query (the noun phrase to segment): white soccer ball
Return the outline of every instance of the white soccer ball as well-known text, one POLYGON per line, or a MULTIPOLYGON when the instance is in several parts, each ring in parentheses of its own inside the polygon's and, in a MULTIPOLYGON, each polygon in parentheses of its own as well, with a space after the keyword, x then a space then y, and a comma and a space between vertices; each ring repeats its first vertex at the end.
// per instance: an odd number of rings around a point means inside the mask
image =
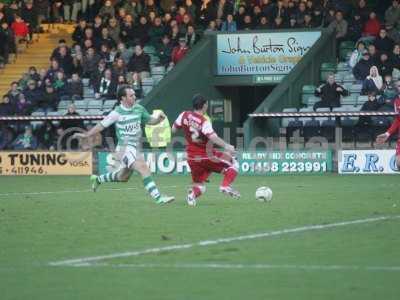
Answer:
POLYGON ((272 190, 268 187, 263 186, 258 188, 257 189, 255 193, 255 197, 258 201, 265 202, 270 202, 272 199, 273 194, 272 190))

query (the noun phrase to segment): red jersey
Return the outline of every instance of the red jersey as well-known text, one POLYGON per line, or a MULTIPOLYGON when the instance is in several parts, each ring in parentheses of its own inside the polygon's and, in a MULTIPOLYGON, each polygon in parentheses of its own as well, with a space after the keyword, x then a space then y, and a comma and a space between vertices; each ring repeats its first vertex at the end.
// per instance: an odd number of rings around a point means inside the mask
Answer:
POLYGON ((394 121, 390 128, 387 131, 388 134, 391 135, 398 133, 398 137, 400 138, 400 96, 399 96, 395 99, 394 104, 394 106, 395 112, 399 114, 399 115, 396 116, 394 121))
POLYGON ((195 112, 189 111, 184 111, 179 115, 177 119, 174 123, 174 127, 177 128, 183 129, 187 145, 186 146, 186 150, 189 157, 207 158, 207 145, 209 141, 209 136, 215 133, 210 122, 202 115, 195 112))

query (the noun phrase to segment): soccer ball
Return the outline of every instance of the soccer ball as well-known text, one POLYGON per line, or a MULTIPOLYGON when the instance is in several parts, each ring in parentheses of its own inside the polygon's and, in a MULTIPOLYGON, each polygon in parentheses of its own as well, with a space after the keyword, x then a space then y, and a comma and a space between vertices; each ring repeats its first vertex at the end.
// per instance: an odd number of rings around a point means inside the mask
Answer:
POLYGON ((273 194, 272 190, 268 187, 263 186, 258 188, 257 189, 255 193, 255 197, 258 201, 265 202, 270 202, 272 199, 273 194))

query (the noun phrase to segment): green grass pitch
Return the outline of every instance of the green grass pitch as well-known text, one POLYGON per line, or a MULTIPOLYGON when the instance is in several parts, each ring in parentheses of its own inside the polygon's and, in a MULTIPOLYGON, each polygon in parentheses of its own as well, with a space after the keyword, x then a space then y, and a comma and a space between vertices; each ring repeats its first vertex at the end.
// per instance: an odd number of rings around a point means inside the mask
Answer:
POLYGON ((154 176, 163 193, 175 195, 178 200, 167 206, 157 206, 146 195, 139 178, 135 175, 129 183, 103 184, 97 193, 90 192, 88 177, 0 177, 0 300, 17 299, 99 299, 165 299, 169 300, 252 299, 297 300, 308 299, 400 299, 400 204, 398 176, 328 176, 239 177, 236 186, 243 194, 240 200, 226 198, 218 192, 219 175, 212 177, 206 192, 195 208, 187 207, 185 201, 186 190, 190 182, 189 177, 154 176), (95 259, 85 264, 53 266, 48 263, 71 259, 110 255, 129 252, 126 256, 95 259), (270 186, 275 194, 272 203, 260 203, 254 199, 255 188, 262 185, 270 186), (279 234, 256 238, 221 242, 221 238, 245 236, 274 231, 279 234), (326 224, 369 219, 376 221, 325 228, 326 224), (282 230, 322 224, 321 229, 284 233, 282 230), (144 254, 140 251, 173 245, 180 246, 169 250, 144 254), (206 240, 215 242, 201 245, 196 243, 206 240), (374 220, 381 216, 392 216, 384 220, 374 220))

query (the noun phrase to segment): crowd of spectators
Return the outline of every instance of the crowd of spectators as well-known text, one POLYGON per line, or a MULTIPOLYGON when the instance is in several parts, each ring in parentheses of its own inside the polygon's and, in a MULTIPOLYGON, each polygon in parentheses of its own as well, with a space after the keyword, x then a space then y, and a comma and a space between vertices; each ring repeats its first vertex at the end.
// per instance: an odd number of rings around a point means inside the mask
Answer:
MULTIPOLYGON (((62 39, 51 55, 49 69, 37 70, 32 66, 19 82, 12 83, 0 106, 0 115, 26 115, 38 110, 47 112, 56 110, 60 101, 65 99, 77 101, 84 97, 83 79, 88 81, 96 99, 114 99, 118 85, 129 83, 135 89, 138 98, 142 97, 142 81, 151 75, 152 55, 157 57, 156 63, 169 69, 175 66, 199 40, 204 32, 217 31, 233 32, 239 30, 312 28, 329 27, 335 30, 338 42, 350 40, 359 42, 349 62, 357 79, 363 82, 363 93, 368 93, 372 90, 377 94, 390 87, 391 71, 400 65, 400 36, 398 29, 400 18, 400 6, 397 0, 392 1, 380 0, 379 5, 368 6, 365 0, 352 1, 338 0, 166 0, 47 0, 4 1, 0 3, 0 56, 3 62, 7 62, 9 53, 13 52, 21 39, 29 40, 33 31, 40 31, 41 22, 61 22, 75 25, 70 46, 62 39), (146 53, 146 48, 153 48, 153 54, 146 53)), ((316 93, 322 96, 327 89, 335 93, 328 101, 330 107, 337 106, 337 95, 345 95, 346 89, 340 86, 333 86, 329 82, 316 93)), ((47 123, 36 130, 40 132, 52 132, 45 136, 58 137, 64 129, 47 123)), ((32 144, 49 149, 49 140, 32 144)), ((21 129, 22 133, 29 135, 29 130, 21 129)), ((324 97, 318 107, 324 107, 324 97)), ((3 125, 1 131, 11 130, 3 125)))

